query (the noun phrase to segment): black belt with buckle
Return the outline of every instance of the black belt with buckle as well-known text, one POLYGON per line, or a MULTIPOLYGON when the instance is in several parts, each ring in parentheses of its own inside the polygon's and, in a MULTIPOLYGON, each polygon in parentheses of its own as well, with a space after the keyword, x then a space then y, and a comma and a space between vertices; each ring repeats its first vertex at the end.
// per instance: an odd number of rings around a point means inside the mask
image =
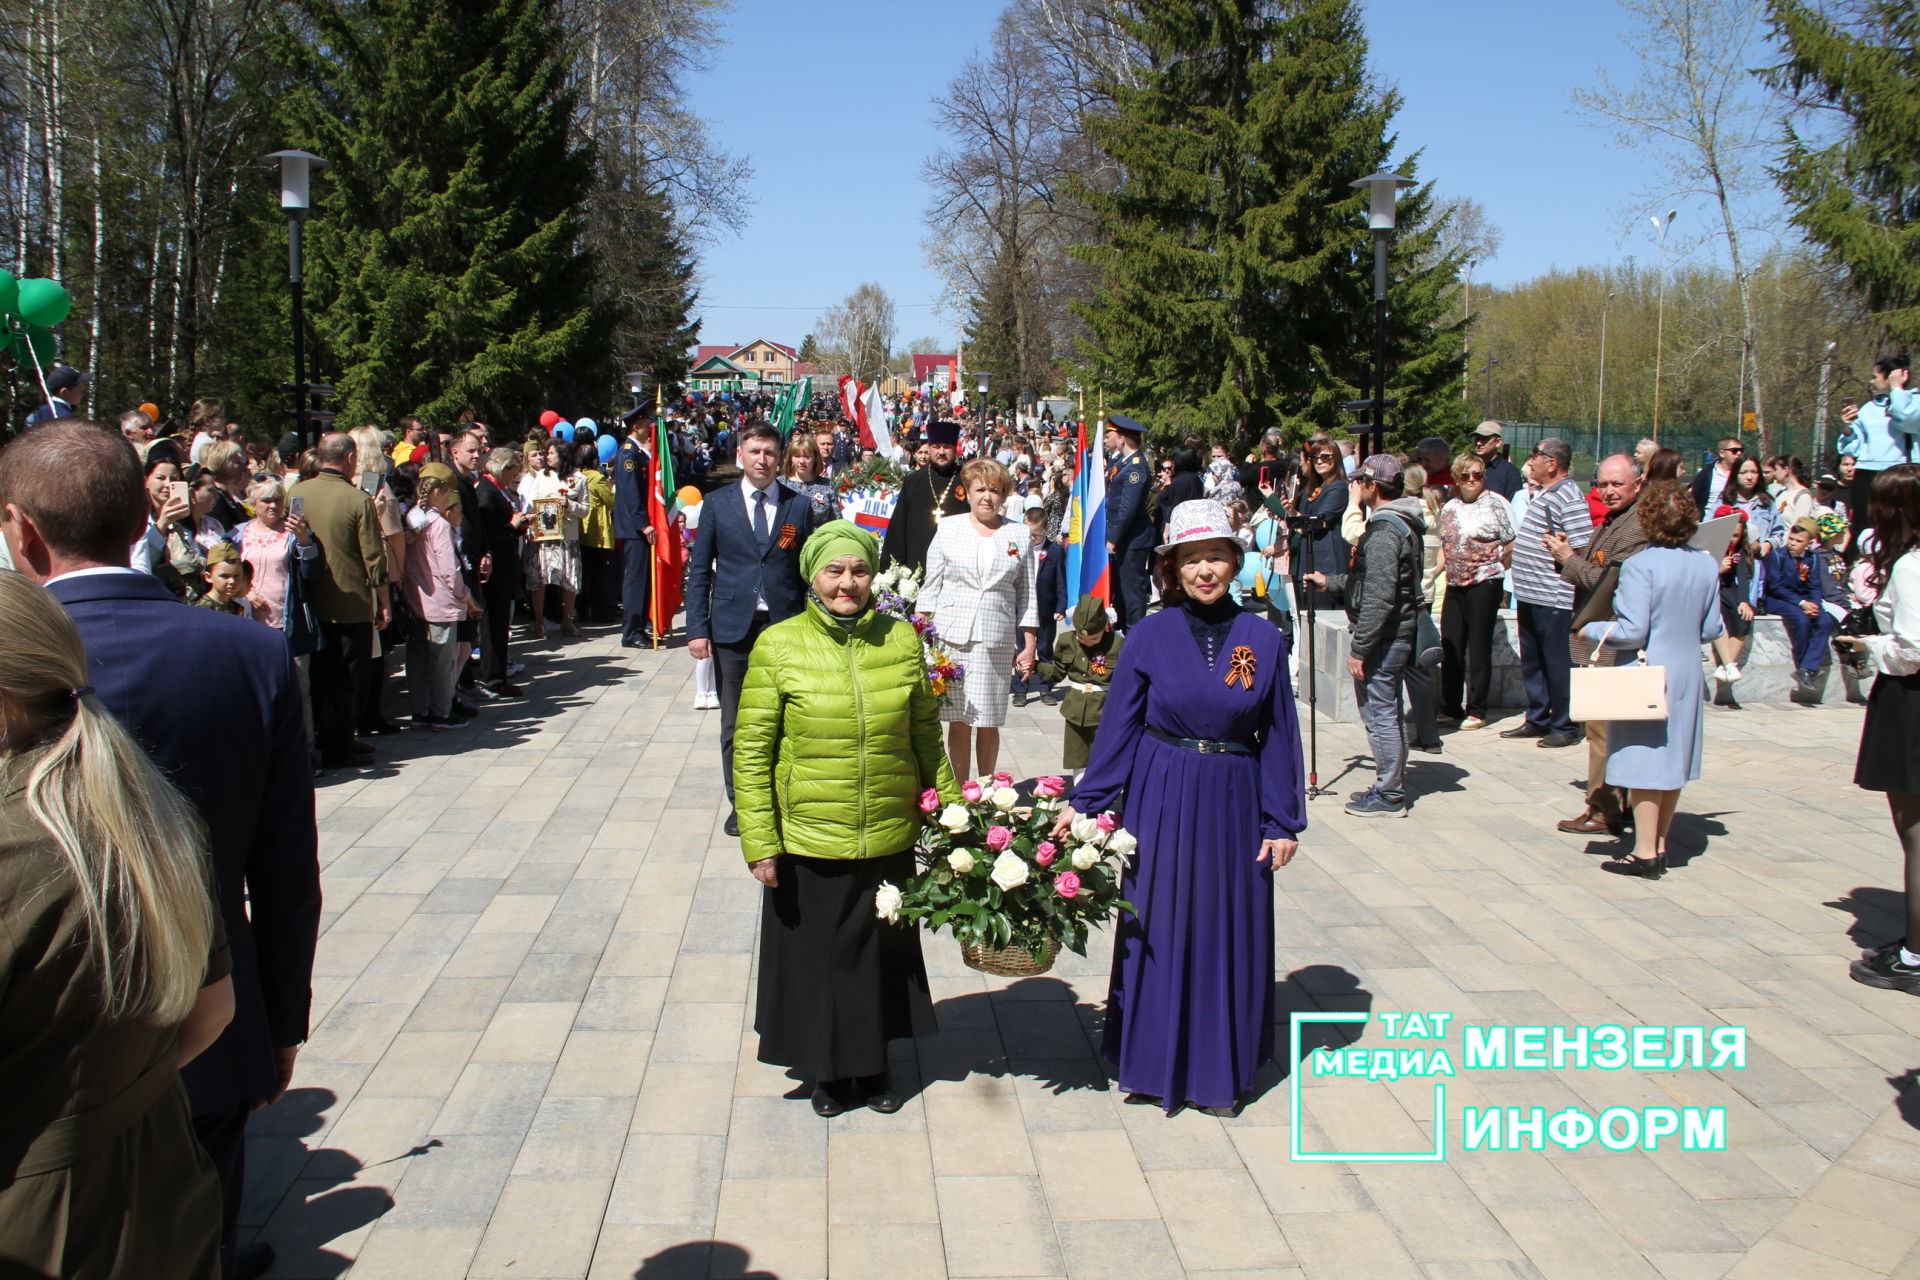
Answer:
POLYGON ((1181 737, 1169 734, 1148 726, 1145 732, 1155 739, 1182 749, 1203 754, 1225 753, 1251 756, 1255 753, 1252 744, 1238 741, 1181 737))

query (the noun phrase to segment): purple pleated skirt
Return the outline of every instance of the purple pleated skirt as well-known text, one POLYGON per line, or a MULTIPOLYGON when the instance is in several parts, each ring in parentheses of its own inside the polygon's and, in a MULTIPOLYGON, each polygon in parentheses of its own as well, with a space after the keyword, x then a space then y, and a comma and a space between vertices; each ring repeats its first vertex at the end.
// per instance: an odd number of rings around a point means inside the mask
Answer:
POLYGON ((1271 867, 1255 860, 1261 845, 1258 762, 1253 756, 1195 753, 1143 735, 1133 767, 1124 824, 1140 841, 1135 867, 1125 878, 1123 893, 1139 914, 1122 917, 1118 929, 1102 1051, 1118 1065, 1121 1088, 1162 1098, 1164 1105, 1233 1106, 1249 1092, 1256 1072, 1273 1058, 1274 915, 1271 867))

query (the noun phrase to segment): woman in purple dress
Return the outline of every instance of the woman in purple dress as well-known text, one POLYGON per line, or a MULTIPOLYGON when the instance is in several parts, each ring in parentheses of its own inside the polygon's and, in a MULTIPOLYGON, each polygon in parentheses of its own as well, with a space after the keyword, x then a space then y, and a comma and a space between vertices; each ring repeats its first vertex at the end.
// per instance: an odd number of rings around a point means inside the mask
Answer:
POLYGON ((1122 918, 1117 933, 1102 1053, 1117 1064, 1128 1103, 1160 1105, 1170 1114, 1188 1105, 1215 1115, 1233 1115, 1250 1091, 1256 1071, 1274 1057, 1272 869, 1290 862, 1306 823, 1301 745, 1283 635, 1274 625, 1234 606, 1228 593, 1243 553, 1220 503, 1200 499, 1176 507, 1158 563, 1166 607, 1134 627, 1115 672, 1087 770, 1055 834, 1081 814, 1117 810, 1139 847, 1122 889, 1139 914, 1122 918))

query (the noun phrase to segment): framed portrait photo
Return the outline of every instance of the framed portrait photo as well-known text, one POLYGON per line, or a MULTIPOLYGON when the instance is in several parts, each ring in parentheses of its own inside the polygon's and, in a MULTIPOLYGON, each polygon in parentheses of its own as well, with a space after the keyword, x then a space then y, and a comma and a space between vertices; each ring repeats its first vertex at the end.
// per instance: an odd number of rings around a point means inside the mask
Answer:
POLYGON ((565 500, 560 496, 533 499, 531 509, 534 519, 531 531, 532 540, 537 543, 549 543, 565 541, 565 500))

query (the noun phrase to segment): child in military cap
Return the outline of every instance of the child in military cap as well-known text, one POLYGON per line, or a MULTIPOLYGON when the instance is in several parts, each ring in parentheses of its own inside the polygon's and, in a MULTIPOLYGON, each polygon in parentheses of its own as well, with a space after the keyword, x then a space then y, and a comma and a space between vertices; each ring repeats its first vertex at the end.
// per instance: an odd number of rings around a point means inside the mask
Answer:
POLYGON ((1125 640, 1113 631, 1106 608, 1099 599, 1089 594, 1081 596, 1072 613, 1073 632, 1057 636, 1050 660, 1039 664, 1043 678, 1067 690, 1060 704, 1065 723, 1063 769, 1074 776, 1086 769, 1105 698, 1125 640))

